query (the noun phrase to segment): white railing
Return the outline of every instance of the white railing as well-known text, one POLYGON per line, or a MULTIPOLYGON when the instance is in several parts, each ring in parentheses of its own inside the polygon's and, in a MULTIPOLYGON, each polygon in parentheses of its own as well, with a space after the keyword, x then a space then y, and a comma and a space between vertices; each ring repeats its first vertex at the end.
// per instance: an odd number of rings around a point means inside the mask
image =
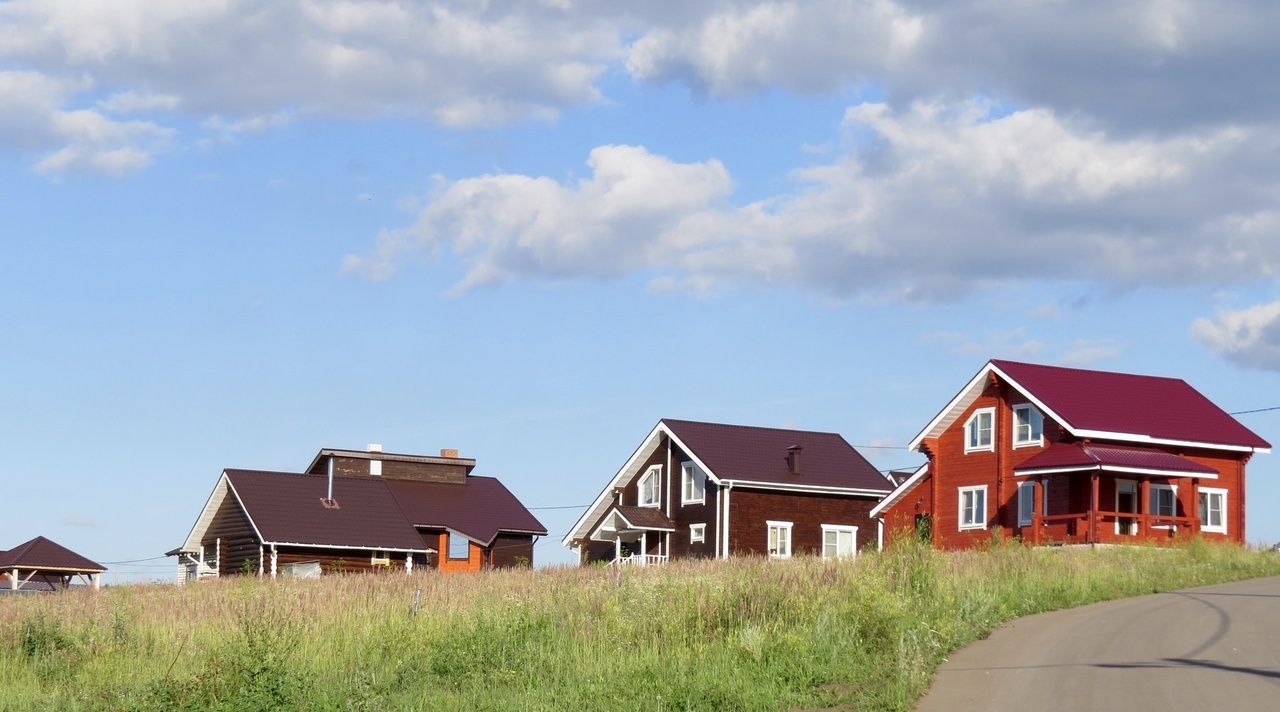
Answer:
POLYGON ((644 566, 665 564, 668 559, 668 555, 646 554, 633 554, 635 555, 625 556, 614 560, 613 564, 617 566, 644 566))

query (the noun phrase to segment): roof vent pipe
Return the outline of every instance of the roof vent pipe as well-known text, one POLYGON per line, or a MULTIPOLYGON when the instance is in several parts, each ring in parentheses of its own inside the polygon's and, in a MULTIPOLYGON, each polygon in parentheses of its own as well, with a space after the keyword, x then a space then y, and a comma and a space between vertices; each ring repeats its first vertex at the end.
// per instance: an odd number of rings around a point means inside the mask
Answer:
POLYGON ((328 486, 326 499, 329 503, 333 501, 333 489, 334 467, 334 456, 330 455, 328 459, 327 473, 328 479, 328 486))
POLYGON ((794 475, 798 476, 802 474, 801 467, 801 462, 802 446, 794 445, 788 448, 787 462, 789 471, 794 475))

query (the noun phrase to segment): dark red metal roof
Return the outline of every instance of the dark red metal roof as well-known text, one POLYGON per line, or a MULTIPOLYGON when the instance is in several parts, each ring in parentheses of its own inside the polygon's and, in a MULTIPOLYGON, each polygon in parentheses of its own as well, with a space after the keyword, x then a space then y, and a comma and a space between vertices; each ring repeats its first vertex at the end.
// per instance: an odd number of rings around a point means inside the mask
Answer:
POLYGON ((655 507, 623 506, 615 506, 616 511, 626 519, 632 526, 643 529, 651 529, 674 530, 675 526, 672 520, 655 507))
POLYGON ((505 531, 545 535, 547 530, 499 480, 491 477, 468 476, 465 484, 442 483, 389 479, 384 481, 413 525, 422 528, 446 528, 455 530, 472 539, 487 544, 501 531, 505 531))
POLYGON ((720 479, 780 485, 852 488, 888 492, 894 485, 874 468, 870 463, 838 434, 819 432, 663 419, 670 431, 720 479), (800 475, 791 474, 788 465, 788 449, 794 446, 802 447, 800 475))
POLYGON ((243 470, 225 470, 227 477, 264 542, 305 544, 318 546, 425 551, 427 547, 408 519, 384 480, 370 477, 334 477, 333 498, 338 504, 338 508, 326 508, 323 503, 327 490, 327 476, 243 470))
POLYGON ((992 360, 992 364, 1059 416, 1073 429, 1140 435, 1161 439, 1256 448, 1270 448, 1270 444, 1244 426, 1181 379, 992 360))
POLYGON ((1017 474, 1031 474, 1039 470, 1066 468, 1128 468, 1159 471, 1185 476, 1217 475, 1217 471, 1210 467, 1170 453, 1153 448, 1092 443, 1072 442, 1068 443, 1055 443, 1016 466, 1013 471, 1017 474))
POLYGON ((14 548, 0 555, 0 569, 21 569, 54 572, 100 572, 107 571, 105 567, 82 556, 42 536, 37 537, 14 548))

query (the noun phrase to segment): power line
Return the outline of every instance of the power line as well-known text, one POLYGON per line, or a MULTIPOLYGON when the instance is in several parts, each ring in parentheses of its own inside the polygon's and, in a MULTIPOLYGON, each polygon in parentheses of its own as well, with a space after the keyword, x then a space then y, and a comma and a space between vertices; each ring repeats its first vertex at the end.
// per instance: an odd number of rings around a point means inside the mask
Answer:
POLYGON ((1251 410, 1239 411, 1229 413, 1229 415, 1238 415, 1249 414, 1272 411, 1280 410, 1280 405, 1275 407, 1271 407, 1251 410))
POLYGON ((144 558, 139 559, 118 561, 104 561, 99 563, 113 565, 128 564, 159 560, 171 558, 167 556, 158 556, 154 557, 144 558))
POLYGON ((588 504, 581 505, 552 506, 536 507, 527 507, 528 510, 553 510, 574 509, 585 508, 591 505, 588 504))

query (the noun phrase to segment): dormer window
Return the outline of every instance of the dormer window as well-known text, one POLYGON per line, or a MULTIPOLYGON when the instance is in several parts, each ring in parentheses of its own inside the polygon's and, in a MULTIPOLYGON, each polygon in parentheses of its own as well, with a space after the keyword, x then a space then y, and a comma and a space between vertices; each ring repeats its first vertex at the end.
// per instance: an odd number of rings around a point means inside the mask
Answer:
POLYGON ((1037 446, 1043 444, 1043 416, 1037 408, 1030 404, 1015 405, 1013 409, 1014 417, 1014 438, 1013 447, 1037 446))
POLYGON ((638 505, 655 507, 659 506, 660 489, 661 469, 661 465, 656 465, 648 469, 640 481, 638 487, 638 505))
POLYGON ((995 412, 994 408, 985 408, 975 411, 965 425, 966 437, 965 452, 977 451, 989 451, 993 449, 994 416, 995 412))

